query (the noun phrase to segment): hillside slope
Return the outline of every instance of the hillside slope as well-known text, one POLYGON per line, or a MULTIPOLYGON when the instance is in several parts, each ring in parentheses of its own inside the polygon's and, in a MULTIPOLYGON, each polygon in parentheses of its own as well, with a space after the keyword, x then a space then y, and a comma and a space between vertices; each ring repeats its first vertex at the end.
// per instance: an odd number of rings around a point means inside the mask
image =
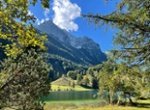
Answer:
POLYGON ((87 37, 76 37, 66 31, 61 29, 54 24, 51 20, 49 20, 35 27, 41 33, 43 33, 47 35, 48 36, 48 40, 46 44, 46 45, 48 49, 48 53, 50 54, 49 61, 52 64, 54 71, 50 76, 53 79, 60 77, 62 74, 66 74, 68 71, 73 70, 82 70, 88 67, 89 66, 98 64, 106 60, 106 55, 100 50, 100 46, 91 39, 87 37))

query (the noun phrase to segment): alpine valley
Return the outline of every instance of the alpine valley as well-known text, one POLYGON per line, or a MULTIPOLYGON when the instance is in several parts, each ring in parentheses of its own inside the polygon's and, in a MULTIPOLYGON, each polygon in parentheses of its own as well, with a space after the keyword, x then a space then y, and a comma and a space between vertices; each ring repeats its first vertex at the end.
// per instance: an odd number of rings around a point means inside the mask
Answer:
POLYGON ((74 36, 70 33, 66 31, 61 29, 57 26, 50 20, 49 21, 45 21, 45 22, 37 26, 36 27, 39 32, 42 33, 46 34, 48 36, 48 40, 46 44, 48 49, 49 57, 49 61, 51 64, 53 68, 53 70, 55 70, 54 74, 52 75, 54 79, 62 75, 62 74, 66 74, 68 71, 73 70, 78 70, 82 71, 88 67, 91 66, 101 63, 106 60, 106 55, 101 51, 100 46, 91 39, 87 37, 78 37, 74 36))

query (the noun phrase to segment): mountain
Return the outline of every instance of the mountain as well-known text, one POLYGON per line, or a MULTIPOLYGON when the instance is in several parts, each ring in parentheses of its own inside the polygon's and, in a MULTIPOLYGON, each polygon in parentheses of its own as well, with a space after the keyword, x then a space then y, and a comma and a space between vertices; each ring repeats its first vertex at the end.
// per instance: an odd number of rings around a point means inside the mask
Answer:
POLYGON ((70 33, 66 31, 61 29, 58 27, 50 20, 51 21, 47 21, 37 26, 36 25, 37 30, 41 33, 45 33, 48 37, 47 45, 48 51, 50 54, 50 61, 53 66, 55 69, 56 70, 63 72, 61 73, 65 73, 69 70, 71 70, 75 67, 81 68, 81 66, 86 66, 95 65, 100 63, 106 60, 106 55, 100 50, 100 46, 91 39, 87 37, 76 37, 74 36, 70 33), (67 67, 64 67, 64 63, 65 65, 67 67), (69 69, 68 67, 69 65, 69 69))

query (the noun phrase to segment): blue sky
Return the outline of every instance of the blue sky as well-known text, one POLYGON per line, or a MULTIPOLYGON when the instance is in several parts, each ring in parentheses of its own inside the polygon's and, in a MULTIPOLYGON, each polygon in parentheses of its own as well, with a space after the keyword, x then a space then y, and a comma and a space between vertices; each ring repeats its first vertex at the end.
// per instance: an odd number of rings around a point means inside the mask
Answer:
POLYGON ((101 50, 105 52, 110 50, 113 49, 113 36, 114 38, 116 31, 117 33, 117 29, 111 27, 106 25, 101 26, 103 25, 96 26, 92 23, 91 23, 86 19, 79 16, 80 13, 85 14, 92 13, 96 14, 98 13, 104 15, 108 14, 116 10, 116 5, 118 0, 106 2, 106 0, 52 0, 51 2, 51 6, 50 10, 46 10, 42 9, 39 3, 34 7, 30 7, 30 11, 38 18, 38 22, 40 21, 44 22, 44 20, 49 20, 49 19, 53 20, 55 24, 61 28, 66 29, 66 30, 71 32, 74 35, 78 37, 82 36, 86 36, 89 37, 99 44, 101 48, 101 50), (58 7, 54 7, 59 3, 56 3, 56 1, 64 1, 64 3, 69 3, 68 4, 68 6, 61 6, 63 3, 58 5, 61 5, 58 7), (61 14, 59 11, 59 10, 62 12, 61 14), (70 25, 69 23, 70 21, 70 25))

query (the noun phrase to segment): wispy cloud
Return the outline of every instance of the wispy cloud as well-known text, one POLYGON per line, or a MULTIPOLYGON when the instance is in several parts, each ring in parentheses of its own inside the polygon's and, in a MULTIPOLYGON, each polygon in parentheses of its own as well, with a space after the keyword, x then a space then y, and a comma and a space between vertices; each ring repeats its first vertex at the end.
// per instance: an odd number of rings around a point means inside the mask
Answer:
POLYGON ((44 11, 44 13, 45 19, 49 19, 48 14, 49 16, 50 10, 51 9, 46 8, 44 11))
POLYGON ((69 2, 71 1, 69 0, 54 0, 53 8, 52 8, 54 12, 53 24, 54 22, 56 25, 62 29, 64 29, 68 31, 77 31, 78 29, 78 25, 73 21, 77 18, 80 17, 81 13, 81 9, 77 4, 69 2))
POLYGON ((44 13, 44 18, 42 19, 38 19, 36 16, 36 21, 37 25, 40 25, 41 23, 45 23, 44 22, 49 20, 49 16, 48 16, 50 12, 50 9, 46 9, 48 8, 44 9, 43 15, 44 13))
POLYGON ((28 9, 28 14, 29 16, 33 16, 34 14, 29 10, 28 9))

